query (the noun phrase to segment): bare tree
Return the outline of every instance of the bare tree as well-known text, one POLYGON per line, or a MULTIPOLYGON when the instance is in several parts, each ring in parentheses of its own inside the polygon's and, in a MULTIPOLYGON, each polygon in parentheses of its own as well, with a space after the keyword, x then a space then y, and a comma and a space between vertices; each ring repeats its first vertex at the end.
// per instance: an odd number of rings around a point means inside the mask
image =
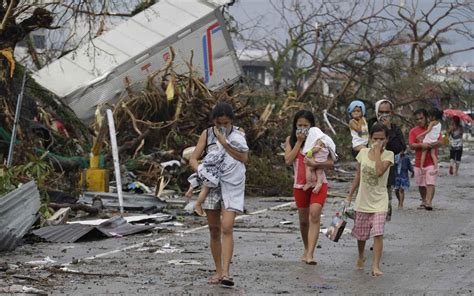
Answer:
POLYGON ((411 70, 422 69, 436 64, 443 58, 451 56, 458 53, 474 50, 474 34, 472 30, 474 23, 474 2, 470 1, 456 1, 434 0, 427 9, 419 8, 419 1, 411 1, 410 5, 393 5, 397 13, 396 23, 406 24, 407 29, 406 34, 407 41, 410 45, 410 54, 409 58, 411 70), (467 41, 471 41, 471 44, 466 46, 449 46, 451 38, 461 38, 467 41))
MULTIPOLYGON (((365 0, 351 1, 280 1, 273 0, 271 7, 280 20, 280 34, 267 34, 255 43, 268 51, 274 77, 273 92, 277 97, 282 86, 281 77, 285 76, 292 80, 292 85, 301 86, 304 79, 306 86, 299 88, 298 101, 313 101, 320 109, 330 109, 335 107, 342 98, 361 96, 370 101, 385 95, 389 96, 405 104, 421 99, 422 95, 420 83, 428 88, 434 83, 429 80, 429 72, 433 71, 432 66, 439 64, 443 58, 474 49, 472 44, 463 47, 457 44, 449 44, 449 37, 455 36, 471 42, 474 36, 471 29, 474 18, 472 1, 461 1, 433 0, 426 10, 427 0, 420 6, 417 0, 403 1, 369 1, 365 0), (338 87, 332 87, 328 94, 326 85, 337 82, 338 87), (414 82, 410 85, 409 92, 402 84, 414 82), (408 101, 407 95, 416 95, 408 101)), ((267 33, 272 30, 266 27, 267 33)))

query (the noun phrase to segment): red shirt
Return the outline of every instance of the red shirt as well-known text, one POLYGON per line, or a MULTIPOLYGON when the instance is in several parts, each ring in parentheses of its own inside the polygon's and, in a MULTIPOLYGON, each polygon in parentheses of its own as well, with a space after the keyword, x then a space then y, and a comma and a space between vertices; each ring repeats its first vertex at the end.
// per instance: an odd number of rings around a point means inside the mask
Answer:
MULTIPOLYGON (((419 144, 423 142, 417 140, 417 136, 427 130, 427 128, 417 126, 413 128, 412 128, 409 133, 409 143, 410 145, 415 143, 419 144)), ((421 167, 421 163, 422 149, 416 149, 415 152, 415 167, 421 167)), ((430 150, 427 150, 424 167, 430 166, 434 165, 433 162, 431 155, 430 150)), ((438 148, 435 148, 435 154, 438 155, 438 148)), ((439 140, 443 137, 440 135, 439 140)))

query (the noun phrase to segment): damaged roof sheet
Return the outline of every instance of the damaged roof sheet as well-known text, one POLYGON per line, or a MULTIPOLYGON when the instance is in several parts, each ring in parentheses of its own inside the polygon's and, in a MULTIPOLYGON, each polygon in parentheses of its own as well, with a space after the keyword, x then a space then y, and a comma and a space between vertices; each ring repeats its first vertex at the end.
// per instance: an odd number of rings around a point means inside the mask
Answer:
MULTIPOLYGON (((123 193, 123 205, 125 210, 141 210, 149 208, 155 206, 159 209, 164 209, 168 203, 152 195, 142 194, 137 194, 123 193)), ((104 207, 108 207, 119 208, 118 198, 116 193, 100 192, 85 192, 83 197, 82 195, 78 201, 78 203, 89 204, 93 204, 94 197, 99 197, 102 202, 104 207)))
POLYGON ((72 243, 81 240, 85 240, 104 237, 108 237, 123 236, 145 231, 153 228, 155 226, 149 225, 133 225, 129 223, 121 216, 117 216, 111 218, 97 226, 91 225, 76 224, 71 224, 43 227, 32 232, 34 234, 50 242, 65 243, 72 243))
POLYGON ((34 181, 31 181, 12 191, 0 197, 0 251, 4 251, 13 250, 36 221, 38 217, 38 211, 40 207, 40 194, 34 181))

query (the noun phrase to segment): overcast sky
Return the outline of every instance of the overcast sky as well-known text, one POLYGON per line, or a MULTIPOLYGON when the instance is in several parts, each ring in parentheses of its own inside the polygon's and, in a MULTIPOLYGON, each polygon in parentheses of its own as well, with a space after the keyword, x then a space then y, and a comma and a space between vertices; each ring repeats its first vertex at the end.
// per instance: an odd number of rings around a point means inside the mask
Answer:
MULTIPOLYGON (((252 24, 258 23, 270 31, 274 34, 277 34, 273 28, 281 27, 280 22, 281 20, 279 16, 274 12, 269 0, 236 0, 235 4, 231 7, 229 11, 238 22, 242 23, 244 27, 251 27, 252 24)), ((474 51, 463 52, 449 58, 449 60, 444 60, 444 62, 459 66, 468 66, 470 71, 474 71, 474 51)), ((474 41, 459 37, 459 35, 454 34, 446 35, 453 47, 460 48, 470 47, 474 46, 474 41)), ((421 11, 427 11, 432 5, 435 0, 422 0, 417 1, 418 5, 417 13, 421 13, 421 11)), ((250 34, 255 38, 262 38, 261 33, 249 30, 245 33, 250 34)), ((474 34, 474 23, 469 25, 471 33, 474 34)), ((399 0, 405 2, 405 5, 411 4, 411 2, 416 0, 399 0)), ((472 3, 474 8, 474 0, 464 0, 472 3)), ((284 1, 290 3, 296 0, 286 0, 284 1)), ((279 3, 280 0, 271 0, 275 3, 279 3)), ((445 0, 445 2, 449 2, 451 0, 445 0)), ((318 1, 316 0, 308 0, 311 1, 318 1)))

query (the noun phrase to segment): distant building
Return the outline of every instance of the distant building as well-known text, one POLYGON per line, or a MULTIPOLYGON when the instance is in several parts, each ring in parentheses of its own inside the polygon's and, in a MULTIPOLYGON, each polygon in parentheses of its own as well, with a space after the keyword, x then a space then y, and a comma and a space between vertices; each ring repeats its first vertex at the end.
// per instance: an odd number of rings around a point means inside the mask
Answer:
POLYGON ((269 60, 268 53, 264 50, 257 50, 244 50, 239 52, 238 56, 240 64, 243 70, 244 78, 249 85, 271 86, 273 79, 270 68, 271 68, 270 58, 269 60))

